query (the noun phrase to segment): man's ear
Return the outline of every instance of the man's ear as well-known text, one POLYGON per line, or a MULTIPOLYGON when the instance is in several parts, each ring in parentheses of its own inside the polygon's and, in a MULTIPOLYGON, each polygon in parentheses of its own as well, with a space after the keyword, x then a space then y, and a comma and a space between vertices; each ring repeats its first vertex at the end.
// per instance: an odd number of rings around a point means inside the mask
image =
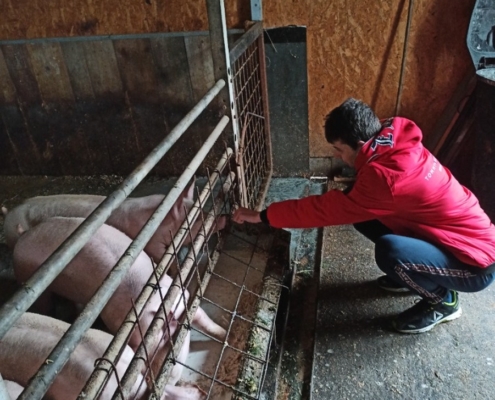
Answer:
POLYGON ((365 143, 364 141, 360 140, 359 142, 358 140, 357 146, 357 150, 360 150, 363 146, 365 143))

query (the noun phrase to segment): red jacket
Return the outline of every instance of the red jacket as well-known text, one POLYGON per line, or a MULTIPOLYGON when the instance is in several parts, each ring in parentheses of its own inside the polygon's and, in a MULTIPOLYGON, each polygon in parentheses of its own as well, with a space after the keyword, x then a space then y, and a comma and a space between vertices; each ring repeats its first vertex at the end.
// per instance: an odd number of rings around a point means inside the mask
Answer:
POLYGON ((348 195, 339 190, 332 190, 322 195, 311 196, 297 200, 289 200, 271 204, 267 209, 267 218, 271 226, 281 228, 305 228, 356 223, 374 219, 379 220, 397 234, 421 239, 444 247, 462 261, 473 266, 486 267, 495 262, 495 227, 480 206, 477 198, 457 181, 421 143, 422 133, 415 123, 405 118, 396 117, 386 121, 380 133, 365 143, 356 158, 355 165, 357 176, 354 186, 348 195))

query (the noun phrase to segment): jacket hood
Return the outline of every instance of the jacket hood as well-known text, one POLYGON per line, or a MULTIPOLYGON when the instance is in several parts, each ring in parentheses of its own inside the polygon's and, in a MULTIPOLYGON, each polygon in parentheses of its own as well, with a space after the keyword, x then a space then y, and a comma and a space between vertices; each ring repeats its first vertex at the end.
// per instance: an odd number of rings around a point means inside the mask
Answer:
POLYGON ((412 121, 401 117, 394 117, 383 121, 382 128, 379 133, 370 139, 363 145, 358 154, 355 161, 355 169, 358 171, 364 165, 371 162, 380 156, 380 163, 386 164, 388 158, 400 170, 401 159, 400 155, 403 150, 408 150, 408 164, 412 161, 411 157, 421 157, 423 149, 421 142, 423 136, 421 131, 417 125, 412 121), (393 159, 389 158, 393 155, 393 159))

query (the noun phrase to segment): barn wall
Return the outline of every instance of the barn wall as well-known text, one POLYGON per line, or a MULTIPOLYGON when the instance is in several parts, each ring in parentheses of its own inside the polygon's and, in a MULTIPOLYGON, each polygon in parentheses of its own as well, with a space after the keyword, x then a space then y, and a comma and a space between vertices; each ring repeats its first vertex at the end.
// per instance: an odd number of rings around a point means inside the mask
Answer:
MULTIPOLYGON (((325 114, 349 96, 360 98, 372 105, 382 117, 391 116, 398 108, 399 114, 414 119, 428 137, 432 132, 436 122, 456 88, 472 66, 465 42, 468 25, 475 0, 459 1, 440 0, 433 2, 426 0, 272 0, 262 2, 265 27, 278 27, 290 25, 307 26, 307 46, 309 155, 316 158, 331 155, 331 150, 322 137, 325 114), (412 1, 411 24, 403 77, 402 95, 397 103, 407 17, 410 1, 412 1)), ((194 31, 208 29, 205 1, 177 0, 110 1, 74 0, 69 2, 36 0, 15 2, 8 0, 0 3, 0 39, 18 39, 46 37, 162 32, 194 31)), ((249 0, 225 0, 229 28, 240 28, 249 17, 249 0)))
MULTIPOLYGON (((0 94, 0 171, 4 174, 82 175, 105 174, 125 175, 131 172, 205 94, 214 85, 213 64, 211 56, 209 36, 205 35, 177 36, 154 35, 124 38, 95 38, 74 40, 32 41, 0 45, 0 80, 2 87, 0 94)), ((217 123, 223 111, 213 102, 153 171, 160 175, 179 175, 217 123)))

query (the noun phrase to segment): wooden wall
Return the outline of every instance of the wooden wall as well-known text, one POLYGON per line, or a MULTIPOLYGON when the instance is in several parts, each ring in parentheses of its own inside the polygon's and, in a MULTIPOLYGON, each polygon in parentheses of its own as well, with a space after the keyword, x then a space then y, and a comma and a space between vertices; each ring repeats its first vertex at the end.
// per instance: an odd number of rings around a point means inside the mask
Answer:
MULTIPOLYGON (((303 25, 307 27, 307 42, 310 154, 313 158, 332 155, 322 136, 325 114, 349 96, 357 97, 371 104, 382 117, 391 116, 398 107, 399 114, 414 119, 427 135, 431 134, 435 124, 458 84, 473 67, 465 44, 468 25, 475 0, 331 0, 264 0, 263 7, 265 26, 303 25), (404 43, 409 1, 413 2, 410 31, 405 62, 403 89, 399 104, 396 104, 404 43)), ((0 3, 0 40, 43 37, 203 30, 207 28, 205 0, 143 0, 139 2, 127 0, 98 2, 93 0, 51 1, 38 0, 20 1, 5 0, 0 3)), ((249 17, 249 0, 225 0, 229 27, 238 29, 249 17)))
MULTIPOLYGON (((0 45, 0 170, 2 174, 59 175, 127 174, 133 170, 203 96, 214 84, 213 65, 208 36, 173 37, 160 35, 146 37, 121 39, 80 40, 16 43, 0 45)), ((213 102, 154 170, 161 175, 179 175, 219 120, 222 112, 213 102)), ((211 160, 213 168, 218 160, 211 160)))

